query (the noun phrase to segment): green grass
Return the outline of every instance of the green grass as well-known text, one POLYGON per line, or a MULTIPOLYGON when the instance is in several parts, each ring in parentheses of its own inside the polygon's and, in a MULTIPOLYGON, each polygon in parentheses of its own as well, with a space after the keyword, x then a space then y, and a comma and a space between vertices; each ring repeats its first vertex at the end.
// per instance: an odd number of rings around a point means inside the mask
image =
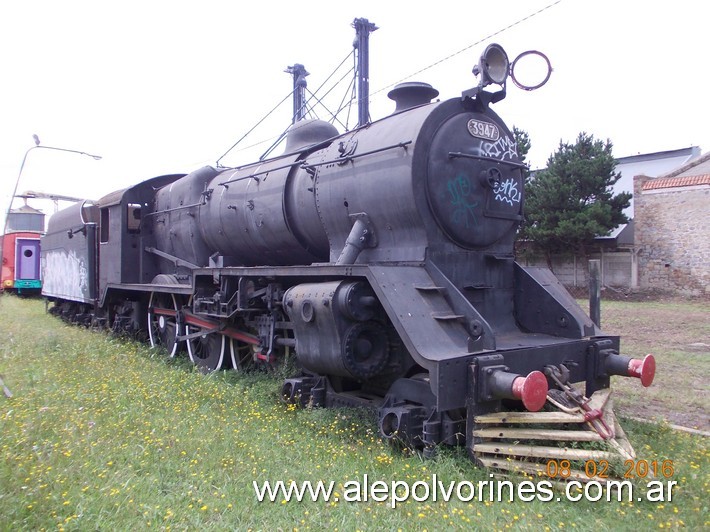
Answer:
POLYGON ((252 480, 335 480, 342 495, 345 481, 361 479, 366 472, 372 480, 429 481, 434 473, 444 482, 489 480, 488 472, 475 468, 462 449, 441 452, 437 459, 426 462, 417 455, 395 451, 377 437, 375 423, 367 413, 350 410, 299 410, 278 401, 279 375, 218 373, 206 377, 181 360, 169 360, 144 345, 67 325, 45 313, 43 302, 4 296, 0 300, 0 321, 4 336, 0 351, 0 373, 15 396, 10 400, 0 395, 0 530, 256 529, 341 530, 369 529, 438 530, 442 528, 628 530, 643 528, 707 527, 710 457, 706 439, 670 430, 666 425, 624 423, 641 459, 673 460, 678 487, 672 503, 502 502, 405 502, 392 509, 388 503, 257 502, 252 486, 252 480))

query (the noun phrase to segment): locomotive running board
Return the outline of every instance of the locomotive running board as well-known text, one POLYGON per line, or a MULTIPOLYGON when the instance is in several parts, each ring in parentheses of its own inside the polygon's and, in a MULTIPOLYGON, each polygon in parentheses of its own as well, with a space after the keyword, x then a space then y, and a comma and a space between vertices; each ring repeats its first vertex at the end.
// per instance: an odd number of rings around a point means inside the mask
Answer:
MULTIPOLYGON (((610 463, 620 460, 635 460, 635 452, 613 413, 613 403, 610 390, 606 389, 593 393, 588 406, 602 411, 604 420, 611 429, 611 438, 606 440, 591 428, 583 413, 570 413, 559 411, 533 412, 499 412, 474 417, 475 425, 472 430, 472 454, 478 464, 484 467, 505 472, 513 472, 537 475, 549 473, 548 464, 551 460, 577 462, 605 460, 610 463), (578 442, 593 443, 598 449, 579 449, 578 442), (607 450, 598 450, 604 443, 607 450), (564 445, 557 446, 550 442, 564 445)), ((591 478, 582 470, 570 469, 569 480, 587 481, 591 478)))

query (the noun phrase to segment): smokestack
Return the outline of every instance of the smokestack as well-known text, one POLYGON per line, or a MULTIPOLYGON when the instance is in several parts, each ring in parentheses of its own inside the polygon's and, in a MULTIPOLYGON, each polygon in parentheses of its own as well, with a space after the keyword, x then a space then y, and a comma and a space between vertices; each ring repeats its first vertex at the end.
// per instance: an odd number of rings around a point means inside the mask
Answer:
POLYGON ((428 83, 418 82, 405 82, 398 85, 388 93, 388 97, 396 102, 396 106, 395 113, 414 107, 425 104, 430 103, 432 99, 439 95, 439 92, 428 83))

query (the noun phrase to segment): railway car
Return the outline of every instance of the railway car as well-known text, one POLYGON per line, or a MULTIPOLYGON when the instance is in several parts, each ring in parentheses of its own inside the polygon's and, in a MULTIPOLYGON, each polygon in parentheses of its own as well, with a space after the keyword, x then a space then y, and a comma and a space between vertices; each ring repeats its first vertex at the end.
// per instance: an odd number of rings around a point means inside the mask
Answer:
MULTIPOLYGON (((56 311, 70 320, 144 332, 153 346, 162 346, 171 357, 182 351, 203 371, 277 365, 289 356, 297 361, 300 371, 284 382, 281 394, 287 402, 325 407, 364 406, 376 409, 381 436, 434 452, 439 445, 465 444, 479 464, 507 468, 500 441, 559 439, 614 440, 623 435, 610 410, 609 391, 611 375, 635 376, 648 386, 655 372, 654 358, 634 359, 621 355, 620 338, 604 333, 587 316, 548 269, 523 267, 514 260, 513 246, 524 205, 523 167, 511 131, 490 106, 504 97, 510 64, 502 46, 490 45, 480 59, 480 83, 449 100, 431 101, 439 93, 428 84, 406 83, 391 91, 397 109, 390 115, 341 134, 332 124, 318 120, 299 120, 287 131, 285 153, 236 168, 206 167, 190 173, 156 177, 104 197, 94 204, 78 204, 53 216, 42 245, 46 297, 54 301, 56 311), (579 425, 573 437, 554 430, 517 429, 506 424, 513 423, 579 425), (539 412, 546 405, 555 405, 562 412, 539 412)), ((549 447, 517 449, 527 456, 550 456, 549 447)), ((357 19, 356 28, 366 27, 366 19, 357 19)))
POLYGON ((40 258, 40 243, 41 233, 35 232, 20 231, 7 233, 3 236, 2 275, 1 282, 3 290, 12 291, 22 295, 39 294, 41 287, 40 258))
POLYGON ((6 227, 6 233, 2 235, 2 264, 0 280, 0 290, 13 292, 22 295, 39 295, 42 283, 40 261, 40 240, 44 230, 44 221, 45 215, 40 211, 26 205, 18 209, 9 211, 6 227))

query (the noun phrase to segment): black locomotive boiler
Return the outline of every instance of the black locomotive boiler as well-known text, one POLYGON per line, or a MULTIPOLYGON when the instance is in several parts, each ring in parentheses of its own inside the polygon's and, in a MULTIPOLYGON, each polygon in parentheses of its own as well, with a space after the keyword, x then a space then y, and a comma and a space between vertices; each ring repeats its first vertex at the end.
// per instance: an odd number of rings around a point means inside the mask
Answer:
MULTIPOLYGON (((82 202, 53 216, 42 244, 45 296, 55 302, 55 311, 74 321, 145 331, 153 346, 164 346, 172 357, 185 347, 192 362, 207 371, 277 363, 294 356, 301 371, 284 382, 282 393, 287 402, 316 406, 368 406, 377 408, 381 435, 433 451, 437 445, 466 443, 482 464, 499 466, 501 427, 516 416, 496 413, 523 409, 514 423, 564 418, 594 429, 592 439, 612 439, 620 433, 611 413, 604 415, 611 375, 636 376, 647 386, 654 377, 653 357, 637 360, 620 355, 619 337, 605 335, 585 314, 548 269, 523 267, 514 260, 513 247, 524 204, 523 166, 510 130, 490 106, 504 96, 509 64, 503 48, 491 44, 481 58, 479 85, 450 100, 431 102, 438 93, 427 84, 405 83, 390 92, 397 105, 395 113, 342 134, 331 124, 318 120, 298 120, 288 131, 284 154, 235 168, 206 167, 186 175, 160 176, 111 194, 94 203, 82 202), (566 412, 532 414, 548 402, 558 405, 566 412)), ((529 430, 512 438, 540 440, 529 430)), ((544 451, 530 451, 530 456, 544 456, 544 451)))

